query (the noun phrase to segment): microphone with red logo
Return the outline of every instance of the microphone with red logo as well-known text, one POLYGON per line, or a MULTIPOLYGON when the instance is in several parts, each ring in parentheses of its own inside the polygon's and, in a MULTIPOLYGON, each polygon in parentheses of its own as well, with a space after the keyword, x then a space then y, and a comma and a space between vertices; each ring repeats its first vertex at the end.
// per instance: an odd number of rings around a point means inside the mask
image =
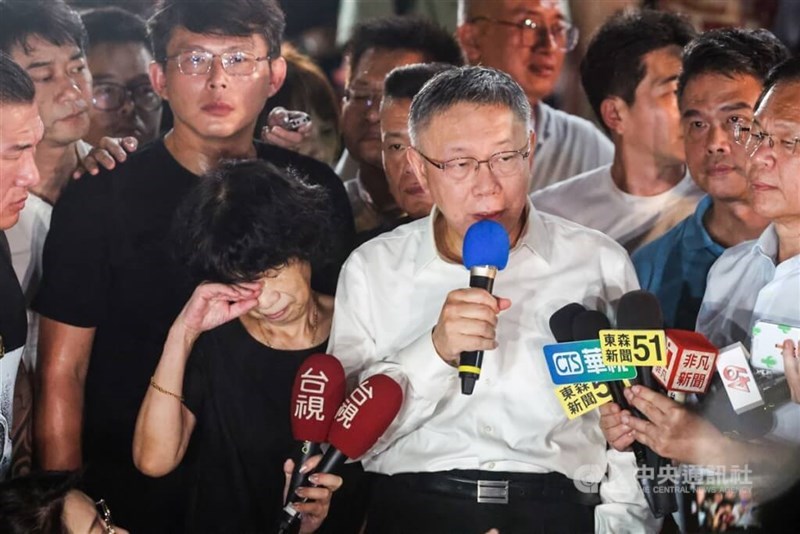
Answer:
MULTIPOLYGON (((470 288, 483 288, 491 294, 493 289, 494 280, 498 270, 503 270, 507 264, 509 255, 510 243, 509 237, 504 227, 500 224, 491 220, 481 220, 471 225, 467 231, 463 241, 462 256, 464 266, 470 270, 470 288)), ((482 366, 483 350, 477 351, 466 351, 461 353, 458 369, 461 385, 462 394, 471 395, 474 389, 475 383, 479 378, 482 366)))
POLYGON ((719 351, 704 335, 691 331, 672 329, 666 329, 665 333, 667 349, 667 366, 654 366, 651 371, 654 378, 667 390, 667 394, 678 402, 684 403, 686 394, 704 394, 710 386, 716 367, 716 362, 719 351))
MULTIPOLYGON (((401 407, 403 399, 402 389, 396 381, 384 374, 377 374, 366 379, 342 402, 337 411, 327 440, 330 446, 315 469, 308 473, 306 477, 316 473, 331 473, 337 470, 348 458, 353 459, 363 456, 380 438, 395 418, 401 407)), ((278 530, 281 534, 290 532, 301 519, 300 514, 294 507, 294 503, 307 502, 295 493, 290 496, 290 502, 284 507, 278 530)), ((304 479, 302 486, 308 485, 304 479)))
POLYGON ((297 371, 292 391, 290 421, 294 439, 300 442, 297 450, 293 457, 294 469, 290 482, 286 503, 305 479, 304 474, 300 472, 302 465, 313 456, 321 453, 321 444, 326 442, 337 410, 345 398, 346 386, 344 369, 338 359, 331 355, 318 353, 312 355, 305 359, 297 371))

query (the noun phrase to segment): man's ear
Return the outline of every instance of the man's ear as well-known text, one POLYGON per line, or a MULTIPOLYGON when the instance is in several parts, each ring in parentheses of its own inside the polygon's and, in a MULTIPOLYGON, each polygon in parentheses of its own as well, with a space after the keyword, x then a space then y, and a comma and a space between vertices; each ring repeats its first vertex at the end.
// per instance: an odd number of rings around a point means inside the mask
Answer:
POLYGON ((151 84, 155 92, 164 100, 168 100, 168 97, 166 93, 166 78, 164 70, 167 64, 155 61, 151 61, 148 67, 148 72, 151 84))
POLYGON ((270 88, 268 98, 274 96, 281 88, 286 78, 287 66, 286 60, 282 57, 279 57, 270 61, 270 88))
POLYGON ((601 120, 608 129, 613 133, 619 135, 623 135, 625 129, 628 112, 628 106, 621 97, 611 96, 605 99, 601 102, 600 109, 601 120))
POLYGON ((405 152, 407 160, 414 174, 419 181, 422 188, 429 194, 430 190, 428 182, 427 171, 424 159, 420 155, 413 147, 408 147, 405 152))
POLYGON ((467 22, 460 25, 456 31, 456 36, 463 52, 466 57, 468 64, 473 65, 479 64, 481 59, 481 49, 480 44, 481 30, 476 24, 467 22))

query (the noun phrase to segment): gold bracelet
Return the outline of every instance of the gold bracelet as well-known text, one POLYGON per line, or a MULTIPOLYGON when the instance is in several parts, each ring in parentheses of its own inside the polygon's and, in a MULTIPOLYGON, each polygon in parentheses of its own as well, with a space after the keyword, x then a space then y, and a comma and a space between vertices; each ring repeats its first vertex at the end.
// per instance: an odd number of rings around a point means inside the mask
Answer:
POLYGON ((154 380, 154 376, 151 376, 150 382, 150 386, 152 386, 155 390, 159 392, 173 397, 177 399, 182 403, 184 403, 184 397, 182 396, 167 390, 158 385, 154 380))

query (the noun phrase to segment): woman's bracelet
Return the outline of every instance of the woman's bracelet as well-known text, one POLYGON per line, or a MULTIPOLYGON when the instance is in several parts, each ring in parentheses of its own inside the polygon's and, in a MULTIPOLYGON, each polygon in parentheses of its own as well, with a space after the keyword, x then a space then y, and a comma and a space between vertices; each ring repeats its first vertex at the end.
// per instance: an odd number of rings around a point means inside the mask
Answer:
POLYGON ((151 376, 150 382, 150 386, 152 386, 155 390, 159 392, 173 397, 177 399, 182 403, 184 403, 184 397, 182 396, 167 390, 158 385, 154 380, 154 376, 151 376))

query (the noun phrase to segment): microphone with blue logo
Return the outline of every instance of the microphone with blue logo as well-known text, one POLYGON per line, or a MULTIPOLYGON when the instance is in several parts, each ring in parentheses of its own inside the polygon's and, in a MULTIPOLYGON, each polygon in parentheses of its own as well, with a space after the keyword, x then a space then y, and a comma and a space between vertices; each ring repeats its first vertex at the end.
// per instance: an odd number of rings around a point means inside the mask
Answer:
MULTIPOLYGON (((494 280, 498 271, 505 268, 508 261, 510 246, 509 237, 503 225, 491 220, 482 220, 471 225, 467 231, 463 242, 462 255, 464 266, 470 270, 470 287, 484 289, 491 294, 493 289, 494 280)), ((473 393, 475 383, 479 378, 482 366, 483 350, 477 351, 466 351, 461 353, 458 369, 461 383, 462 394, 469 395, 473 393)))

